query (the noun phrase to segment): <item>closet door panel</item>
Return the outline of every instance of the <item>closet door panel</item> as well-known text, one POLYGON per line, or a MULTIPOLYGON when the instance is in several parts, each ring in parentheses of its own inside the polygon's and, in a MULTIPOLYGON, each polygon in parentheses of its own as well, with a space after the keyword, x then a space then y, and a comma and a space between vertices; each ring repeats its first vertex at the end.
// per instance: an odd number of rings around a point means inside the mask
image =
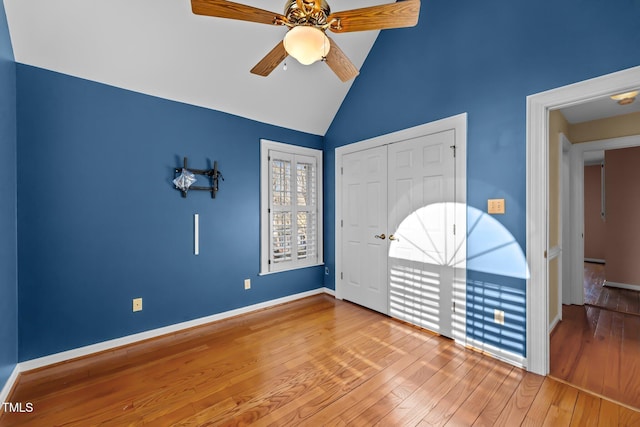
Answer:
POLYGON ((388 314, 388 288, 387 255, 388 246, 386 238, 387 229, 387 148, 383 146, 344 155, 342 159, 343 168, 342 191, 343 199, 342 232, 343 274, 343 298, 385 314, 388 314))
POLYGON ((399 142, 389 145, 388 153, 389 201, 389 218, 388 229, 390 234, 389 269, 390 315, 447 336, 452 336, 453 274, 451 238, 453 231, 453 224, 448 211, 454 199, 454 164, 453 151, 450 147, 455 143, 452 130, 399 142))

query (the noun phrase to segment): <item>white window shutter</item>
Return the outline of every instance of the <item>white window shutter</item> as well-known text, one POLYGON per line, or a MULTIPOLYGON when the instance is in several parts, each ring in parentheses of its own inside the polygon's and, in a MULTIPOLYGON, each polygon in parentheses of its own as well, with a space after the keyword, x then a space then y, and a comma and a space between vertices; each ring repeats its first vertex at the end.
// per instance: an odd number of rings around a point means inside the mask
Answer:
POLYGON ((267 273, 292 269, 321 264, 322 248, 321 234, 322 230, 322 218, 321 214, 322 198, 321 188, 322 182, 321 166, 322 162, 321 151, 262 140, 262 168, 265 173, 261 174, 261 204, 264 208, 261 217, 261 273, 267 273))

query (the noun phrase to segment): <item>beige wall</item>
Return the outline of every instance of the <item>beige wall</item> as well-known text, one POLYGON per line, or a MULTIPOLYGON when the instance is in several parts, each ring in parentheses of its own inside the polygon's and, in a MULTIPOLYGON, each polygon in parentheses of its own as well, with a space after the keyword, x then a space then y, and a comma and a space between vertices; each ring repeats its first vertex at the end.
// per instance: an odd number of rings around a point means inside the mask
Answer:
MULTIPOLYGON (((548 201, 549 221, 548 225, 549 241, 549 247, 552 248, 559 245, 560 239, 559 233, 560 209, 560 202, 559 198, 560 194, 561 178, 560 167, 561 163, 560 138, 561 133, 569 135, 569 125, 561 112, 556 110, 549 113, 549 145, 548 150, 549 156, 548 169, 549 173, 548 180, 549 189, 548 194, 548 201)), ((548 310, 550 323, 559 315, 558 310, 558 303, 561 297, 559 293, 558 260, 557 258, 549 262, 549 306, 548 310)))
POLYGON ((549 215, 549 246, 553 247, 558 245, 560 240, 559 235, 559 217, 560 207, 559 198, 561 181, 560 166, 561 162, 560 147, 560 132, 569 137, 570 126, 560 111, 555 110, 550 112, 549 117, 549 162, 548 167, 549 175, 548 179, 549 191, 549 199, 548 203, 549 215))
POLYGON ((606 224, 601 215, 601 170, 602 168, 600 164, 585 166, 584 173, 584 256, 591 259, 606 260, 605 253, 606 237, 606 224))
POLYGON ((572 143, 577 143, 607 139, 635 135, 640 134, 640 112, 630 113, 630 114, 571 125, 569 127, 568 136, 572 143))
POLYGON ((640 285, 640 223, 640 197, 638 187, 640 180, 640 147, 621 149, 605 151, 605 178, 607 235, 606 240, 606 247, 607 261, 605 271, 607 281, 633 285, 640 285))

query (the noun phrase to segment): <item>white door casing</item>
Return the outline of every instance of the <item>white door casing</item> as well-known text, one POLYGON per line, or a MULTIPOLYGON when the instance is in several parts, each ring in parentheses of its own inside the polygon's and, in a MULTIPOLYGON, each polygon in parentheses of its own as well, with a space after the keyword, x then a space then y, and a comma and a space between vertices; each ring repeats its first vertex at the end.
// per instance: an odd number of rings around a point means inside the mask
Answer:
POLYGON ((592 157, 589 153, 640 146, 640 135, 631 136, 573 144, 571 151, 571 177, 570 181, 571 189, 571 213, 573 217, 570 243, 572 248, 571 265, 572 270, 571 289, 571 304, 580 305, 584 304, 584 235, 585 231, 584 224, 584 175, 585 157, 592 157))
POLYGON ((571 143, 564 134, 560 134, 561 154, 561 195, 560 199, 561 219, 561 225, 560 230, 562 238, 561 242, 562 252, 562 272, 560 305, 559 309, 561 315, 562 304, 571 304, 571 287, 572 279, 571 258, 570 256, 572 252, 571 245, 571 233, 570 229, 572 215, 570 203, 571 191, 570 179, 571 175, 570 159, 571 143))

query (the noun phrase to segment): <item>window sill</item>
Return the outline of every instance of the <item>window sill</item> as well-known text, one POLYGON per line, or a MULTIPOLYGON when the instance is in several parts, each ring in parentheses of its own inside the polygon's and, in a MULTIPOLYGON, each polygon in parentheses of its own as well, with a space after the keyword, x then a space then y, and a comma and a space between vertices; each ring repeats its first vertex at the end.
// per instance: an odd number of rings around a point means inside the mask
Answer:
POLYGON ((298 270, 315 267, 322 266, 324 265, 324 262, 320 262, 320 263, 303 266, 284 269, 275 271, 270 271, 264 272, 262 271, 258 273, 258 276, 263 276, 280 273, 298 270))

